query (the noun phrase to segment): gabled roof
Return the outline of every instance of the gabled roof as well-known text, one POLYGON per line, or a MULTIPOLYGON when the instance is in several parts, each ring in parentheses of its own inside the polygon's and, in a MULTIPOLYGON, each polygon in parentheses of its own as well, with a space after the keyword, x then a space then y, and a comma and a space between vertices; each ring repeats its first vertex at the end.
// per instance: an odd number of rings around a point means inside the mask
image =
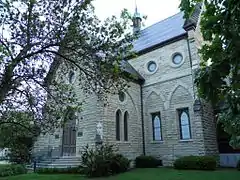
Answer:
POLYGON ((191 29, 192 27, 196 27, 199 19, 202 7, 202 3, 197 3, 192 14, 189 18, 189 19, 186 20, 183 27, 185 30, 191 29))
POLYGON ((144 79, 132 66, 128 61, 124 60, 121 61, 121 66, 122 70, 132 75, 132 78, 136 80, 144 80, 144 79))
POLYGON ((182 35, 186 33, 186 32, 183 27, 185 23, 185 19, 183 18, 184 14, 183 12, 180 12, 168 18, 154 24, 140 31, 139 37, 134 43, 134 51, 139 52, 157 45, 174 38, 182 35))
MULTIPOLYGON (((156 46, 162 44, 171 40, 178 39, 176 38, 181 37, 186 34, 187 34, 187 31, 192 28, 195 28, 197 24, 201 10, 201 4, 197 4, 197 5, 191 17, 187 20, 184 17, 184 13, 180 12, 168 18, 158 22, 140 31, 139 37, 133 44, 134 48, 132 49, 138 53, 146 50, 150 50, 156 46)), ((123 61, 122 63, 122 67, 124 71, 133 75, 139 79, 140 80, 144 80, 144 79, 127 61, 123 61)))

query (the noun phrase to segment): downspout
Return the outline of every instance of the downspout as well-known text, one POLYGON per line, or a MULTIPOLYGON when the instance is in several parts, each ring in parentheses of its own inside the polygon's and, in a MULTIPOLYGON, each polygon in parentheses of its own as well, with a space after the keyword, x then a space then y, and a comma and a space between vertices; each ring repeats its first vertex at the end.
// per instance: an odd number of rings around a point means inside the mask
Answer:
POLYGON ((187 43, 189 56, 191 71, 192 78, 193 88, 193 95, 195 100, 195 92, 194 83, 195 85, 193 75, 192 62, 192 57, 190 48, 190 44, 188 36, 187 37, 187 43))
POLYGON ((142 129, 142 137, 143 151, 143 155, 146 155, 145 142, 145 134, 144 123, 144 119, 143 104, 143 91, 142 90, 143 86, 142 88, 143 83, 141 83, 140 86, 140 92, 141 106, 141 115, 142 129))

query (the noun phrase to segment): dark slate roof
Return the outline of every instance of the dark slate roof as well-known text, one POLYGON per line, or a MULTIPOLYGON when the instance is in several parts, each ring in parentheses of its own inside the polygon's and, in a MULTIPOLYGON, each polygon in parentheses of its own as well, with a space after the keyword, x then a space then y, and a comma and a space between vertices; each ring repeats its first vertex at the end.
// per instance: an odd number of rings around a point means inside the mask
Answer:
MULTIPOLYGON (((158 22, 140 31, 139 37, 133 44, 134 48, 134 51, 139 52, 144 51, 144 50, 153 48, 155 46, 163 43, 178 37, 187 33, 186 30, 190 29, 188 28, 196 27, 200 12, 201 12, 201 4, 197 4, 197 5, 191 17, 187 20, 184 19, 184 13, 180 12, 168 18, 158 22)), ((123 70, 133 75, 138 79, 143 80, 145 79, 126 61, 122 61, 122 66, 123 70)))
POLYGON ((133 77, 133 78, 139 80, 144 80, 144 79, 132 66, 128 61, 124 60, 122 60, 121 63, 121 68, 126 72, 134 76, 133 77))
POLYGON ((157 45, 174 38, 182 35, 186 33, 186 32, 183 28, 185 21, 183 17, 183 12, 180 12, 170 17, 152 25, 140 31, 140 35, 138 39, 134 42, 134 51, 139 52, 157 45))
POLYGON ((196 26, 198 22, 201 11, 202 5, 202 3, 197 3, 192 14, 189 18, 189 19, 186 20, 183 27, 186 31, 187 30, 193 27, 197 27, 196 26))

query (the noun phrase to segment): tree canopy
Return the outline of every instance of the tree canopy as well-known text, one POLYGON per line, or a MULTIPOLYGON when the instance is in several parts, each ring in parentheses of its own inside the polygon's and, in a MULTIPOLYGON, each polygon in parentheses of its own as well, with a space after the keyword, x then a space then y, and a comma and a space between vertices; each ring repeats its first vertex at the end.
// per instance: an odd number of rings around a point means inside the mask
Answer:
POLYGON ((180 7, 185 13, 185 17, 189 17, 193 11, 194 8, 197 3, 203 3, 203 10, 200 23, 202 35, 205 42, 200 50, 202 60, 201 63, 201 67, 195 82, 196 82, 200 96, 212 102, 213 106, 220 108, 218 115, 218 119, 223 125, 225 131, 232 136, 230 143, 233 147, 240 147, 240 32, 240 0, 182 0, 180 7))
POLYGON ((0 3, 0 116, 5 116, 10 111, 21 111, 30 112, 36 124, 47 129, 52 128, 63 114, 67 111, 67 108, 72 108, 77 111, 81 105, 81 100, 80 102, 73 90, 74 86, 80 87, 87 93, 95 93, 101 97, 106 93, 116 92, 127 85, 123 77, 125 75, 120 67, 123 58, 132 54, 132 42, 134 38, 129 30, 131 27, 131 17, 127 10, 123 10, 119 18, 112 16, 104 21, 100 21, 95 14, 93 5, 91 4, 92 0, 2 0, 0 3), (68 77, 72 72, 76 72, 77 78, 74 85, 68 82, 68 77))

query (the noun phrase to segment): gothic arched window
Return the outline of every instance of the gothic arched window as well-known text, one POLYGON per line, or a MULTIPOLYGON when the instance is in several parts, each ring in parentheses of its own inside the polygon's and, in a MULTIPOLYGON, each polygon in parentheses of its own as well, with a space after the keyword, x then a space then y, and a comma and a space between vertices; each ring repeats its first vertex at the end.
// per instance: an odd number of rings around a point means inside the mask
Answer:
POLYGON ((128 141, 128 123, 129 115, 127 111, 126 111, 124 115, 124 141, 128 141))
POLYGON ((179 122, 180 128, 180 138, 183 140, 187 139, 191 139, 191 135, 190 124, 189 112, 188 108, 184 108, 182 109, 178 109, 179 122))
POLYGON ((162 140, 161 124, 160 113, 161 112, 156 112, 158 113, 153 113, 151 114, 152 116, 153 132, 153 139, 154 141, 158 141, 162 140))
POLYGON ((120 141, 120 126, 121 112, 119 109, 116 113, 116 140, 119 141, 120 141))
POLYGON ((74 71, 71 70, 69 74, 69 83, 73 83, 74 79, 75 79, 75 75, 74 71))

